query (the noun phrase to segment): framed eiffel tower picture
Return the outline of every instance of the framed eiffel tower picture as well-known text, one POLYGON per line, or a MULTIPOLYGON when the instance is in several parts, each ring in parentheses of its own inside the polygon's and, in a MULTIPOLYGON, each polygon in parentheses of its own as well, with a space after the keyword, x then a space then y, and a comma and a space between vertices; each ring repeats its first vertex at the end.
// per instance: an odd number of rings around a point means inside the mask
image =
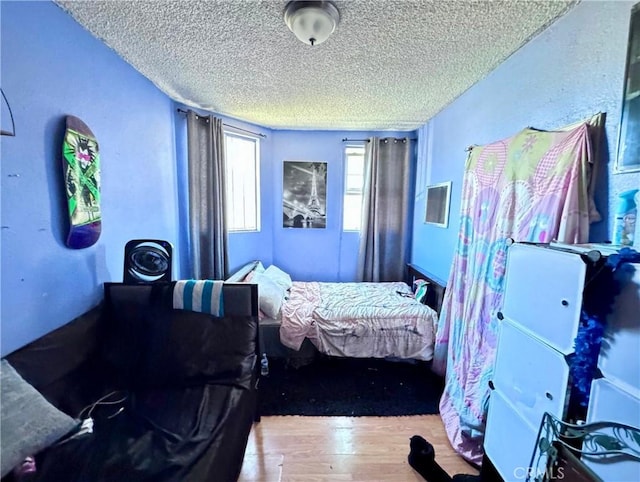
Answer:
POLYGON ((283 161, 283 228, 326 228, 326 208, 327 162, 295 161, 283 161))

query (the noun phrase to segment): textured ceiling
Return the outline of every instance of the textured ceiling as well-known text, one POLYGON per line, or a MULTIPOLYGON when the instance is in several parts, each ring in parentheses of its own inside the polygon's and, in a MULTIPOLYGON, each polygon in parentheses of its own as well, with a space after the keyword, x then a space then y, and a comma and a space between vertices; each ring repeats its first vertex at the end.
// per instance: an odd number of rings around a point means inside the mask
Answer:
POLYGON ((341 21, 333 35, 323 44, 313 47, 303 44, 288 29, 283 20, 284 0, 238 0, 70 1, 56 0, 59 5, 173 99, 197 107, 276 129, 339 129, 410 130, 422 125, 463 92, 486 75, 528 40, 568 10, 574 1, 513 0, 404 0, 348 0, 335 2, 341 12, 341 21))

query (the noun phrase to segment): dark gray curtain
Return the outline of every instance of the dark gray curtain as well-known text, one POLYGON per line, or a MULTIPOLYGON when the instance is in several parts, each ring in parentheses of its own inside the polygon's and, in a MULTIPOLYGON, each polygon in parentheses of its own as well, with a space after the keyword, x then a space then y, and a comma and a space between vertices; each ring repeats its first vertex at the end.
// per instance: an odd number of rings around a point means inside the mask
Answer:
POLYGON ((357 277, 361 281, 402 281, 407 260, 410 222, 410 162, 411 154, 410 141, 406 139, 384 138, 373 137, 367 142, 366 151, 365 183, 363 197, 363 221, 361 230, 357 277))
POLYGON ((222 120, 212 116, 202 117, 190 110, 187 114, 189 204, 189 248, 190 276, 194 279, 225 279, 228 271, 227 248, 227 232, 225 218, 224 145, 224 139, 222 127, 222 120))

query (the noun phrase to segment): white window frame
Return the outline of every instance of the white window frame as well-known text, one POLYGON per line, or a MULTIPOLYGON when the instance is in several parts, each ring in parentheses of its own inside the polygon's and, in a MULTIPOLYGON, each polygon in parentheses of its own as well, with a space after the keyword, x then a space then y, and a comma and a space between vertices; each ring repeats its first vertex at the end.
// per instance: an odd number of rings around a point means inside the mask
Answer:
POLYGON ((227 180, 226 184, 225 201, 228 207, 230 201, 228 196, 229 194, 229 164, 231 161, 226 151, 227 147, 227 137, 232 137, 246 140, 254 143, 254 152, 255 190, 256 202, 255 211, 256 215, 255 224, 255 228, 251 227, 246 228, 246 221, 244 228, 231 228, 230 218, 229 220, 230 212, 229 206, 226 213, 227 217, 228 233, 247 232, 260 232, 261 228, 261 208, 260 185, 260 137, 244 134, 232 128, 226 127, 223 131, 225 155, 225 176, 227 180))
POLYGON ((364 194, 364 179, 366 168, 365 149, 366 145, 365 142, 351 142, 344 145, 343 149, 344 169, 344 187, 343 194, 342 225, 342 230, 345 232, 360 232, 362 225, 362 212, 360 216, 360 225, 357 229, 350 227, 345 227, 345 216, 346 198, 350 195, 359 195, 362 197, 364 194), (363 156, 363 165, 362 186, 358 189, 348 189, 348 157, 347 150, 353 148, 361 148, 363 156))

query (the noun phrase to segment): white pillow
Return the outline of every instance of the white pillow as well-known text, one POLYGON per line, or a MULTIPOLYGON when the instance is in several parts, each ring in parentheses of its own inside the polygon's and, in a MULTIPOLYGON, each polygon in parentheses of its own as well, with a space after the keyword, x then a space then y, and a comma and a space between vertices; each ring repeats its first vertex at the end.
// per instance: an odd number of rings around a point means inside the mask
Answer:
POLYGON ((270 278, 274 281, 286 291, 292 288, 292 281, 290 275, 283 271, 275 265, 271 265, 265 270, 264 274, 270 278))
POLYGON ((285 290, 272 279, 263 273, 254 273, 250 283, 255 283, 258 285, 259 305, 260 310, 264 312, 269 318, 278 319, 283 301, 285 296, 285 290))

